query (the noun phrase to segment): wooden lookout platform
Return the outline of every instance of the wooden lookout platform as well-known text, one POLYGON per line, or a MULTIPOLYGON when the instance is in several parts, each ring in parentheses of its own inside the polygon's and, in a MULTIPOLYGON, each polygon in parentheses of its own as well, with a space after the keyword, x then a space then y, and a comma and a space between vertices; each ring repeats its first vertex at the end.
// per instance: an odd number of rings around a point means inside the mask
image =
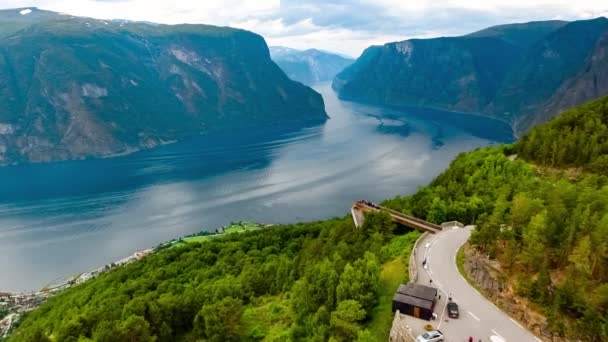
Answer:
POLYGON ((443 229, 440 225, 434 224, 424 220, 408 215, 399 212, 373 203, 368 201, 361 200, 354 203, 351 209, 353 220, 356 226, 359 227, 363 224, 366 212, 375 212, 382 211, 388 213, 394 222, 410 228, 419 230, 424 232, 435 233, 439 232, 443 229))

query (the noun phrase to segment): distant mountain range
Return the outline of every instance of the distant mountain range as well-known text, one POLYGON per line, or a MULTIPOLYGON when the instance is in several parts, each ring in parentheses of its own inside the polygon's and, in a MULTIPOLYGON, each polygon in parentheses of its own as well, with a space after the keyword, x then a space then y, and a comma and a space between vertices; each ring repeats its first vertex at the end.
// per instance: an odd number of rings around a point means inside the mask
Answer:
POLYGON ((566 109, 583 103, 588 100, 608 94, 608 19, 602 17, 597 19, 571 22, 547 21, 495 26, 465 36, 428 39, 414 39, 369 47, 356 62, 337 75, 332 84, 341 98, 393 106, 405 107, 410 106, 434 108, 487 115, 507 122, 512 125, 516 134, 521 134, 536 124, 544 122, 566 109))
POLYGON ((212 131, 246 127, 259 128, 277 125, 295 127, 323 121, 327 118, 321 96, 309 88, 289 79, 271 59, 264 39, 259 35, 239 29, 201 25, 164 25, 116 20, 108 21, 77 17, 32 8, 0 10, 0 164, 28 161, 33 162, 104 156, 151 147, 186 136, 212 131))
POLYGON ((271 57, 291 79, 310 85, 316 83, 326 81, 331 81, 335 75, 354 62, 354 59, 341 55, 316 49, 300 50, 277 46, 271 46, 270 51, 271 57))

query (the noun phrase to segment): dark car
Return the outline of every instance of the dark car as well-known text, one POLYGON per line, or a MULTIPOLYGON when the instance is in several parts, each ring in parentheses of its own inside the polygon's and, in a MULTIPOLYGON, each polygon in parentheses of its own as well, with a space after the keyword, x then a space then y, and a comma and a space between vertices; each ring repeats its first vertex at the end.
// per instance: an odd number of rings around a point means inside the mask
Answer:
POLYGON ((459 310, 458 305, 454 302, 449 302, 447 305, 448 316, 451 318, 459 318, 459 310))

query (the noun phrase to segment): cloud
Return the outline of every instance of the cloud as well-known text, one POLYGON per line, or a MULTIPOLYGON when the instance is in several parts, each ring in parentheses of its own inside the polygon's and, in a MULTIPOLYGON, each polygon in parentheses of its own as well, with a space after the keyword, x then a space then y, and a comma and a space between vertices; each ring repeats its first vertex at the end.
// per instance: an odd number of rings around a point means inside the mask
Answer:
POLYGON ((211 1, 179 0, 164 1, 140 0, 0 0, 0 8, 32 6, 72 14, 106 19, 115 18, 150 21, 170 24, 181 23, 200 23, 235 26, 256 32, 264 36, 270 44, 278 44, 298 48, 320 48, 357 56, 369 45, 417 37, 421 38, 464 34, 497 24, 554 19, 571 20, 584 19, 608 15, 608 0, 492 0, 419 0, 415 1, 393 0, 237 0, 211 1))

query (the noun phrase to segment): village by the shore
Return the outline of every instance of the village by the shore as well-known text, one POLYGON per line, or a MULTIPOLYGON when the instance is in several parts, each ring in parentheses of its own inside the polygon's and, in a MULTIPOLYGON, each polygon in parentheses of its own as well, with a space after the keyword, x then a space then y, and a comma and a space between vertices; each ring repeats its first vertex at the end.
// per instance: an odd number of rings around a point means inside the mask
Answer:
POLYGON ((146 256, 157 251, 191 242, 199 242, 226 234, 235 233, 271 226, 248 222, 234 222, 229 225, 219 228, 214 231, 204 231, 168 241, 158 245, 157 247, 137 251, 129 256, 117 261, 91 271, 80 274, 70 278, 63 282, 46 287, 37 292, 23 293, 0 292, 0 339, 6 337, 22 315, 27 312, 36 308, 48 299, 66 289, 83 283, 100 275, 116 267, 120 267, 140 260, 146 256))
POLYGON ((23 313, 34 309, 45 301, 59 292, 75 285, 81 284, 115 267, 123 266, 141 259, 156 249, 147 249, 138 251, 127 257, 115 262, 89 272, 83 273, 75 277, 69 279, 63 283, 44 288, 37 292, 25 293, 0 292, 0 311, 8 314, 0 321, 0 337, 6 337, 15 323, 17 322, 23 313))

